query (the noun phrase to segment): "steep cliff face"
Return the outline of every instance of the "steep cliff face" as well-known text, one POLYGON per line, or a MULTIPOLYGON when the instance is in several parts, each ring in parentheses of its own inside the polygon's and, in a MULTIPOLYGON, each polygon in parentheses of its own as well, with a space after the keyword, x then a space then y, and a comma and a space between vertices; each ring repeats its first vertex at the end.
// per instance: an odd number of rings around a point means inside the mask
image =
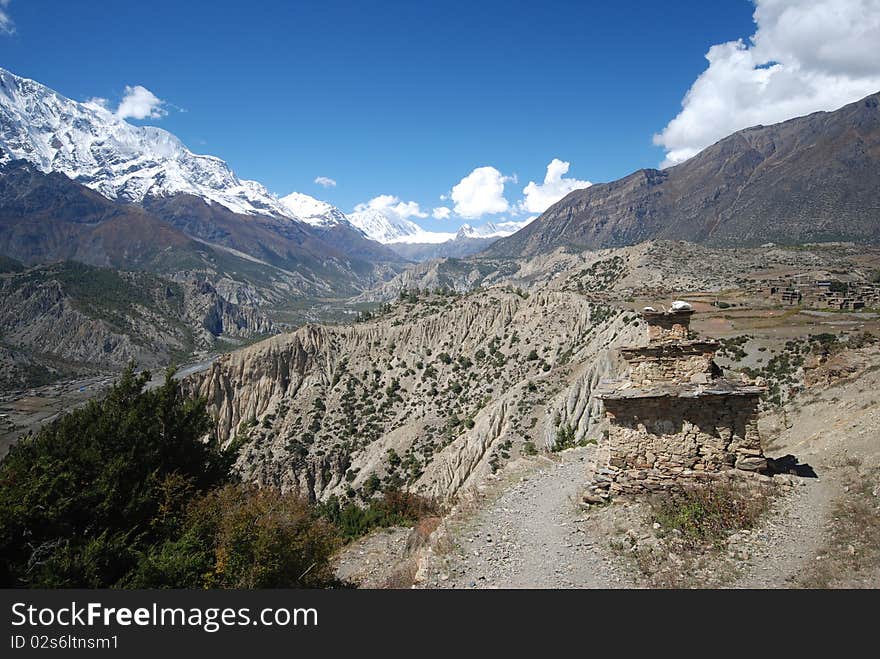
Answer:
POLYGON ((194 278, 175 282, 153 275, 94 268, 76 263, 61 263, 0 275, 0 344, 15 350, 17 361, 56 361, 64 365, 116 370, 132 360, 145 367, 161 366, 184 359, 193 352, 213 349, 219 338, 244 339, 274 332, 273 324, 255 308, 233 304, 222 297, 208 282, 194 278))
POLYGON ((575 437, 588 437, 593 440, 604 427, 603 408, 600 400, 593 395, 602 380, 609 380, 618 377, 625 369, 625 363, 620 358, 615 348, 633 339, 635 326, 628 324, 622 327, 615 323, 610 332, 604 332, 595 339, 594 345, 575 371, 566 386, 548 403, 542 426, 542 444, 551 448, 558 438, 560 428, 570 428, 575 437))
POLYGON ((241 446, 237 467, 245 478, 261 483, 271 483, 321 500, 333 494, 357 500, 367 498, 379 487, 403 485, 445 499, 474 484, 529 446, 553 444, 561 424, 575 424, 577 441, 587 439, 596 417, 591 391, 598 378, 614 370, 614 362, 605 354, 627 331, 628 313, 589 301, 581 294, 545 288, 529 294, 498 287, 460 295, 408 294, 382 319, 348 326, 307 326, 220 358, 208 371, 188 379, 190 390, 208 399, 220 440, 241 446))
MULTIPOLYGON (((116 330, 105 320, 91 317, 75 308, 73 300, 66 295, 60 282, 52 280, 42 283, 32 282, 18 287, 2 286, 3 303, 0 307, 0 325, 4 342, 69 361, 89 363, 99 368, 121 365, 132 359, 142 363, 154 362, 156 356, 151 356, 147 347, 136 344, 131 338, 116 330)), ((167 344, 168 348, 182 347, 182 339, 171 335, 167 344)), ((157 357, 169 356, 167 348, 165 354, 157 357)))
POLYGON ((208 333, 204 338, 204 346, 211 346, 214 338, 222 336, 241 338, 249 338, 257 335, 273 333, 274 328, 273 323, 254 306, 237 304, 226 300, 210 282, 196 278, 190 278, 184 281, 185 317, 191 320, 193 325, 199 327, 208 333))

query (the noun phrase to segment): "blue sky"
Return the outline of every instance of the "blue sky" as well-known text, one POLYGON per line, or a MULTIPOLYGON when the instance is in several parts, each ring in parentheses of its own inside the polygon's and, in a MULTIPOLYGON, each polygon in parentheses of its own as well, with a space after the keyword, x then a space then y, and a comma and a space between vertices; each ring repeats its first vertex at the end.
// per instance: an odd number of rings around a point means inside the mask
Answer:
MULTIPOLYGON (((144 3, 110 1, 0 0, 0 11, 11 19, 14 32, 0 37, 0 65, 79 100, 100 96, 118 104, 126 86, 142 85, 164 101, 168 115, 150 122, 177 134, 193 151, 220 155, 243 178, 257 179, 280 196, 294 190, 321 197, 346 210, 382 194, 417 203, 424 214, 455 201, 440 199, 475 168, 489 166, 500 172, 510 210, 468 218, 471 223, 520 215, 515 208, 528 181, 540 182, 554 157, 572 163, 567 176, 597 182, 615 179, 641 167, 657 167, 669 153, 689 153, 693 145, 673 131, 664 146, 651 140, 682 112, 682 98, 707 70, 706 54, 712 46, 755 35, 754 5, 746 0, 651 2, 300 2, 154 1, 144 3), (326 189, 313 182, 317 176, 331 177, 338 185, 326 189)), ((413 217, 430 229, 451 230, 465 219, 453 212, 448 220, 413 217)))

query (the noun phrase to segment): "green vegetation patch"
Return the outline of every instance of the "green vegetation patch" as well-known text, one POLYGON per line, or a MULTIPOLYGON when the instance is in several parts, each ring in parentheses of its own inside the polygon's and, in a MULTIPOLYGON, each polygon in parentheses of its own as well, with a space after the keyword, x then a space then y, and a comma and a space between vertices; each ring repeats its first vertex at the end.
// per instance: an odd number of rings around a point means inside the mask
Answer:
POLYGON ((654 497, 651 503, 654 520, 666 531, 676 530, 681 533, 685 542, 695 547, 710 544, 719 544, 731 532, 754 527, 771 503, 768 493, 752 490, 727 483, 710 483, 705 485, 690 486, 654 497))
POLYGON ((168 372, 164 385, 152 391, 144 390, 150 374, 135 375, 130 367, 102 401, 92 401, 16 444, 0 465, 0 587, 160 588, 165 587, 302 587, 334 585, 330 556, 341 541, 335 528, 305 501, 272 488, 259 489, 236 482, 229 469, 236 455, 201 440, 212 428, 203 401, 186 398, 168 372))
POLYGON ((381 498, 370 500, 368 507, 361 507, 353 503, 344 504, 335 496, 331 496, 327 502, 318 504, 317 509, 320 515, 335 525, 343 539, 352 540, 368 533, 377 528, 396 526, 413 526, 421 519, 437 516, 440 509, 434 501, 415 494, 394 489, 385 490, 381 498))

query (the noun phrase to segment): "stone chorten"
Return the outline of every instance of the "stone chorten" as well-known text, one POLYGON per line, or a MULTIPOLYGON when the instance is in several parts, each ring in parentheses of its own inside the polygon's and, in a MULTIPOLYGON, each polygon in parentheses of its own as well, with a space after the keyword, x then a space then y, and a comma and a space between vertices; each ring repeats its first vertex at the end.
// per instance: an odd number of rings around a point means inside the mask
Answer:
POLYGON ((603 401, 609 425, 608 434, 599 442, 595 461, 590 470, 591 481, 585 500, 595 502, 617 493, 629 494, 662 489, 687 481, 730 470, 764 471, 768 466, 761 447, 757 426, 758 402, 764 388, 725 380, 713 357, 720 344, 714 341, 692 339, 689 327, 693 310, 688 303, 674 302, 669 312, 646 307, 641 315, 647 326, 648 342, 646 346, 622 348, 620 352, 629 365, 629 379, 603 383, 595 395, 603 401))

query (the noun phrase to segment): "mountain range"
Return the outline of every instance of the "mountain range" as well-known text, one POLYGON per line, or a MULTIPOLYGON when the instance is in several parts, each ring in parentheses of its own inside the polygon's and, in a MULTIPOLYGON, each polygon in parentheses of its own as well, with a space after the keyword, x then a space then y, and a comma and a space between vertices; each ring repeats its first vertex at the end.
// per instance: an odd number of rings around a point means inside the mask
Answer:
POLYGON ((216 157, 192 154, 175 136, 160 128, 132 125, 97 103, 92 102, 80 103, 66 98, 37 82, 0 69, 0 144, 11 157, 31 161, 43 172, 60 172, 111 199, 139 203, 148 197, 168 196, 181 193, 194 195, 223 206, 237 213, 288 215, 286 208, 256 181, 239 180, 226 163, 216 157))
MULTIPOLYGON (((222 159, 192 153, 176 137, 160 129, 131 125, 97 103, 72 101, 36 82, 0 69, 0 257, 27 269, 66 261, 113 270, 126 282, 139 272, 159 275, 156 291, 175 282, 196 282, 210 290, 210 309, 234 309, 242 325, 235 330, 243 339, 308 321, 343 318, 354 312, 347 304, 375 304, 414 288, 444 288, 464 291, 477 285, 515 284, 552 276, 564 266, 556 257, 560 249, 573 253, 632 245, 652 240, 683 240, 718 247, 841 241, 880 244, 880 93, 830 112, 820 112, 770 126, 756 126, 728 136, 682 164, 663 170, 645 168, 618 180, 571 192, 539 217, 524 221, 461 227, 457 232, 428 232, 407 218, 367 206, 348 214, 328 203, 297 191, 279 198, 257 182, 241 180, 222 159)), ((138 304, 125 303, 117 328, 143 326, 138 304)), ((167 356, 197 342, 176 338, 149 348, 167 356)), ((27 355, 15 353, 16 364, 42 359, 52 346, 33 345, 27 355)), ((203 316, 192 312, 187 336, 199 334, 203 316)), ((23 326, 40 320, 26 314, 15 321, 23 326)), ((13 274, 4 273, 7 290, 13 292, 13 274)), ((64 270, 88 278, 92 271, 64 270)), ((0 327, 0 342, 10 328, 0 327)), ((30 281, 15 274, 15 283, 30 281)))
POLYGON ((641 169, 621 179, 572 192, 533 221, 464 226, 457 232, 427 232, 410 220, 366 206, 348 214, 326 202, 296 191, 279 199, 256 181, 242 180, 219 158, 191 153, 176 137, 161 129, 130 124, 96 102, 75 102, 36 82, 0 69, 0 174, 7 179, 0 184, 4 253, 27 263, 56 258, 76 258, 92 264, 166 271, 212 260, 217 251, 286 271, 320 295, 344 295, 377 285, 401 271, 408 261, 447 256, 466 257, 482 250, 491 258, 526 258, 562 247, 592 249, 628 245, 651 239, 681 239, 718 246, 839 241, 877 242, 880 180, 880 93, 831 112, 819 112, 771 126, 758 126, 736 132, 683 163, 667 169, 641 169), (137 237, 136 248, 126 247, 122 235, 137 237))
POLYGON ((28 263, 71 257, 89 264, 127 269, 146 269, 164 273, 203 267, 206 262, 247 260, 284 271, 284 278, 301 281, 294 290, 309 295, 328 296, 347 295, 388 278, 405 265, 403 257, 369 239, 336 209, 303 195, 298 200, 292 195, 282 202, 258 183, 239 179, 225 162, 215 157, 192 154, 175 136, 161 129, 131 125, 96 103, 73 101, 34 81, 0 70, 0 160, 4 182, 0 187, 0 224, 4 254, 28 263), (317 224, 312 214, 322 214, 331 219, 317 224))
MULTIPOLYGON (((199 240, 211 240, 207 234, 225 237, 219 243, 279 265, 296 269, 300 259, 308 261, 310 255, 302 255, 297 248, 315 238, 321 244, 317 252, 335 258, 340 250, 347 256, 379 263, 401 264, 401 255, 368 242, 436 244, 454 240, 456 235, 426 231, 411 221, 370 209, 347 214, 330 204, 297 191, 279 199, 258 182, 240 179, 224 161, 214 156, 194 154, 175 136, 160 128, 132 125, 96 102, 81 103, 65 97, 39 83, 0 68, 0 160, 26 160, 43 173, 61 173, 110 200, 150 207, 156 214, 172 216, 185 232, 198 225, 191 235, 199 240), (246 244, 227 237, 232 234, 253 233, 242 225, 253 221, 261 225, 259 243, 254 245, 254 234, 246 244), (235 231, 227 232, 233 216, 239 216, 235 231), (222 226, 205 228, 205 222, 222 226), (188 215, 194 216, 190 222, 181 217, 188 215)), ((359 278, 365 271, 363 263, 355 266, 359 278)), ((497 235, 508 235, 517 228, 513 227, 497 235)))

